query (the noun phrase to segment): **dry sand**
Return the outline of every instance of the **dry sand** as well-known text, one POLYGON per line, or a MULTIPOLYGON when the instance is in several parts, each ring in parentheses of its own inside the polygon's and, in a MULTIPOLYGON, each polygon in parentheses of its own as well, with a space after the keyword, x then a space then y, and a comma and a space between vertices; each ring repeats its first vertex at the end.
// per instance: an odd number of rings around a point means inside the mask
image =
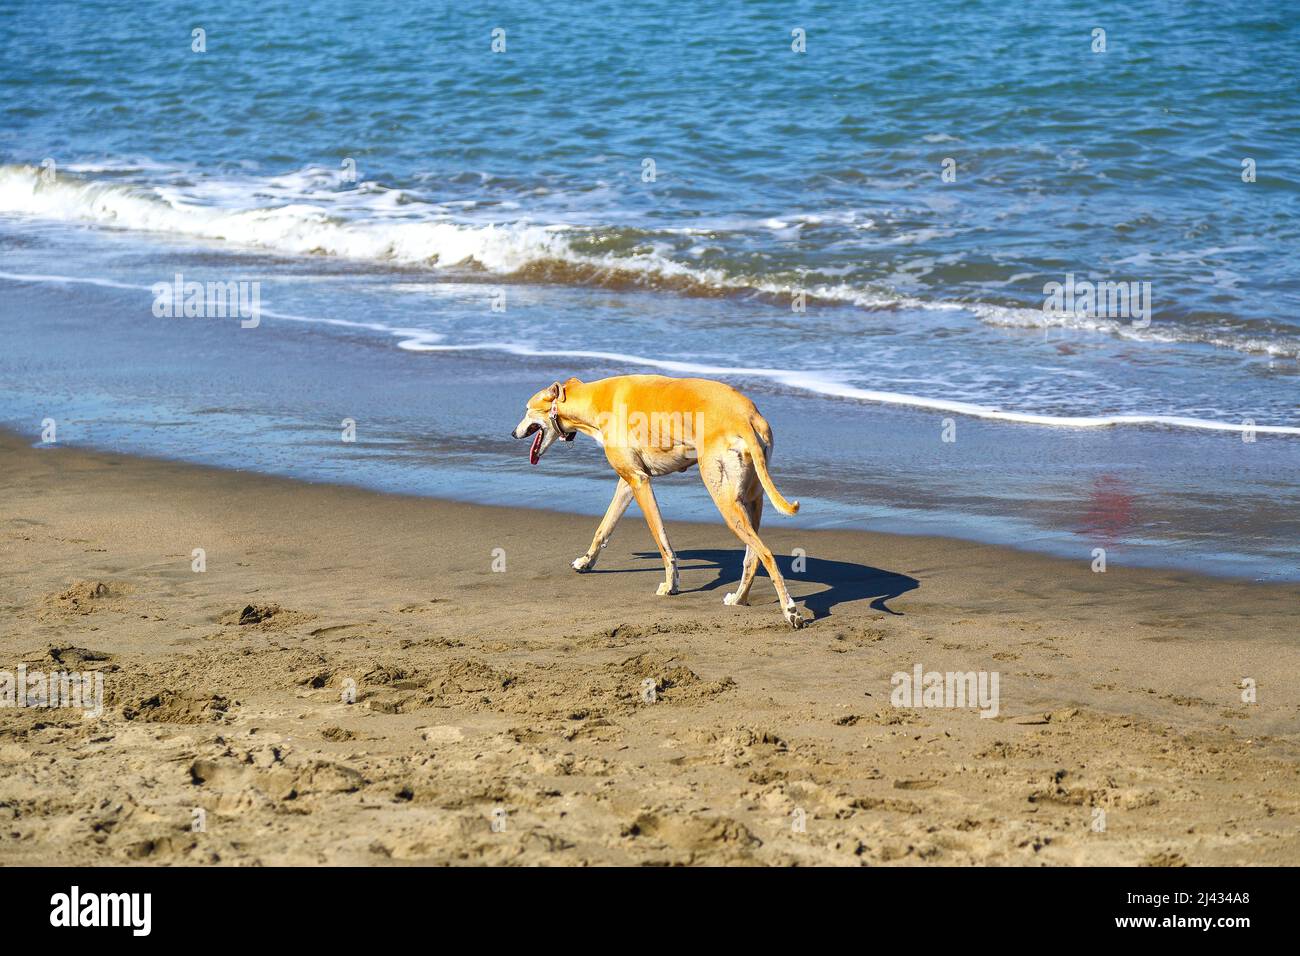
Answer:
POLYGON ((662 569, 635 507, 603 556, 598 573, 579 576, 568 568, 595 530, 593 518, 414 499, 67 449, 39 450, 0 435, 0 670, 103 670, 108 708, 99 720, 45 707, 0 709, 0 863, 299 864, 333 863, 704 864, 1300 864, 1300 660, 1295 623, 1300 589, 1117 567, 1096 575, 1088 565, 949 540, 800 530, 798 517, 764 528, 774 552, 808 551, 807 571, 791 576, 791 588, 820 618, 798 633, 783 625, 767 578, 755 583, 753 608, 724 608, 721 598, 738 574, 739 546, 721 524, 669 526, 682 560, 682 595, 656 597, 662 569), (973 709, 893 707, 891 674, 924 669, 999 672, 1000 715, 988 720, 973 709), (1242 703, 1241 678, 1257 681, 1258 703, 1242 703), (192 571, 192 549, 202 547, 208 570, 192 571), (506 571, 493 571, 493 548, 504 548, 506 571), (643 700, 644 680, 655 681, 656 701, 643 700))

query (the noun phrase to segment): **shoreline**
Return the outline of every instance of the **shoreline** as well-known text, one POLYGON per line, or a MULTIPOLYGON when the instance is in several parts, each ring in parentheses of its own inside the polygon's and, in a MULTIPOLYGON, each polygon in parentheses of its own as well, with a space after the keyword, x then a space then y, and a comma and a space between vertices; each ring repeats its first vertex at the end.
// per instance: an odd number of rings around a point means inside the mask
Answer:
POLYGON ((818 618, 800 632, 784 625, 765 576, 755 583, 752 608, 724 608, 720 597, 739 574, 740 545, 721 524, 668 523, 681 562, 682 594, 654 596, 662 567, 639 514, 630 510, 593 573, 577 576, 567 566, 593 532, 591 518, 417 498, 70 448, 42 450, 0 434, 0 562, 8 571, 0 585, 0 667, 103 672, 106 713, 96 721, 45 708, 0 709, 0 816, 9 832, 0 863, 623 863, 1148 865, 1300 863, 1300 650, 1293 638, 1298 588, 1116 566, 1100 575, 1076 561, 944 539, 765 525, 764 538, 788 570, 794 547, 806 549, 806 572, 787 575, 793 595, 818 618), (971 707, 893 706, 894 675, 923 671, 999 674, 997 717, 971 707), (1255 680, 1257 702, 1242 702, 1241 678, 1255 680), (205 548, 205 571, 192 571, 194 547, 205 548))
MULTIPOLYGON (((424 315, 432 289, 370 274, 335 283, 329 263, 278 264, 254 259, 249 266, 265 275, 264 303, 312 322, 265 318, 255 330, 223 321, 157 319, 145 288, 159 259, 195 273, 243 268, 227 254, 144 245, 126 259, 99 234, 66 235, 55 230, 22 255, 29 273, 55 251, 128 288, 0 281, 10 306, 12 347, 0 363, 1 421, 29 433, 46 418, 57 420, 61 442, 324 481, 337 481, 385 492, 503 504, 562 501, 566 509, 602 515, 612 490, 608 467, 596 446, 581 439, 534 470, 504 436, 519 417, 523 399, 553 381, 638 371, 557 342, 543 356, 471 348, 484 334, 480 288, 449 283, 436 288, 436 315, 424 315), (372 318, 469 351, 415 351, 397 346, 389 333, 366 328, 372 318), (86 329, 98 329, 95 361, 85 358, 86 329), (24 336, 19 322, 39 321, 43 336, 24 336), (345 420, 356 422, 355 442, 339 440, 345 420)), ((1007 545, 1089 562, 1099 546, 1113 563, 1193 570, 1231 578, 1300 581, 1300 445, 1290 436, 1145 427, 1049 428, 794 391, 760 377, 730 381, 757 403, 776 433, 775 477, 808 506, 798 527, 849 527, 1007 545)), ((631 343, 623 318, 661 328, 735 323, 738 303, 692 301, 684 319, 671 298, 642 292, 595 295, 585 289, 538 286, 491 338, 501 344, 528 342, 532 323, 585 314, 602 323, 601 354, 678 356, 690 345, 665 334, 631 343)), ((711 523, 717 516, 694 475, 660 481, 665 515, 711 523)), ((1056 350, 1032 336, 1017 339, 1024 348, 1056 350)), ((854 386, 887 388, 890 382, 859 378, 854 386)), ((774 354, 770 365, 799 367, 774 354)))

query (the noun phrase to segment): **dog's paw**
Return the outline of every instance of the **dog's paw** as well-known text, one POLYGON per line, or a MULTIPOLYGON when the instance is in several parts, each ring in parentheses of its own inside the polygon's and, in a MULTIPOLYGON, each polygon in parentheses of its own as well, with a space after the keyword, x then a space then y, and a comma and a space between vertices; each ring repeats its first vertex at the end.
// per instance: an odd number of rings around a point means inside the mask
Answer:
POLYGON ((799 629, 808 623, 808 619, 804 618, 798 608, 792 603, 783 609, 783 615, 792 628, 799 629))
POLYGON ((571 567, 578 572, 583 572, 591 568, 594 563, 594 558, 588 555, 584 555, 571 562, 571 567))
POLYGON ((749 602, 747 598, 741 599, 735 591, 724 595, 723 603, 728 606, 748 606, 749 602))
POLYGON ((677 587, 666 582, 659 584, 656 593, 659 596, 667 596, 679 593, 677 587))

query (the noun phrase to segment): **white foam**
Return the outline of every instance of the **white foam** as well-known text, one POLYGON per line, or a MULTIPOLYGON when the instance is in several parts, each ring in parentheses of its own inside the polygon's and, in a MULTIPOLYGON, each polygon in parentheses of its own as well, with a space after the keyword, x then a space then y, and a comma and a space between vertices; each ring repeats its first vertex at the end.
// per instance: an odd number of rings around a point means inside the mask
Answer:
MULTIPOLYGON (((44 183, 37 167, 0 165, 0 212, 47 219, 94 222, 109 227, 167 233, 297 255, 322 254, 341 258, 435 268, 472 264, 495 274, 510 275, 538 262, 559 261, 596 270, 684 280, 708 289, 758 292, 787 300, 797 290, 793 285, 756 276, 736 276, 675 261, 660 247, 633 255, 578 253, 570 240, 597 227, 569 223, 540 225, 526 221, 485 225, 451 221, 447 207, 424 202, 404 203, 402 192, 363 182, 354 190, 337 191, 337 172, 316 166, 275 177, 241 182, 203 180, 194 186, 149 188, 60 176, 44 183), (243 209, 238 204, 258 196, 280 203, 243 209)), ((1042 309, 1010 307, 986 303, 937 301, 843 283, 802 289, 814 298, 872 309, 911 309, 927 311, 964 311, 991 326, 1086 331, 1144 342, 1193 344, 1300 359, 1300 339, 1186 329, 1159 322, 1143 329, 1132 324, 1074 314, 1046 314, 1042 309)), ((788 227, 786 218, 763 221, 770 228, 788 227)), ((918 231, 893 241, 907 243, 923 238, 918 231)))
MULTIPOLYGON (((0 166, 0 212, 57 220, 92 222, 112 227, 180 235, 293 254, 324 254, 348 259, 443 266, 473 262, 493 272, 512 273, 541 258, 567 258, 568 243, 557 230, 528 224, 478 227, 440 221, 392 220, 349 221, 336 215, 323 201, 290 201, 279 205, 245 209, 200 204, 195 197, 173 189, 153 190, 113 183, 74 180, 62 175, 48 183, 41 181, 40 171, 32 167, 0 166)), ((292 182, 290 192, 300 195, 307 184, 292 182)))

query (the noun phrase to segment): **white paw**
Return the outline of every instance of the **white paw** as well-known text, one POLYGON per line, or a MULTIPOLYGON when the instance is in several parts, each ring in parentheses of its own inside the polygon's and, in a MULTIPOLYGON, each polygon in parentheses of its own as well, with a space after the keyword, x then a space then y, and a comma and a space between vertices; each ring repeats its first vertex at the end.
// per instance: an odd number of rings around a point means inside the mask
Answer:
POLYGON ((804 626, 807 622, 796 606, 792 603, 783 610, 783 615, 792 628, 798 629, 804 626))
POLYGON ((734 592, 725 594, 723 603, 728 606, 747 606, 749 603, 747 599, 742 599, 734 592))
POLYGON ((666 582, 659 584, 656 593, 659 596, 664 596, 673 595, 678 593, 677 587, 666 582))
POLYGON ((586 555, 584 555, 572 561, 571 565, 575 571, 582 572, 588 570, 593 564, 593 558, 586 555))

